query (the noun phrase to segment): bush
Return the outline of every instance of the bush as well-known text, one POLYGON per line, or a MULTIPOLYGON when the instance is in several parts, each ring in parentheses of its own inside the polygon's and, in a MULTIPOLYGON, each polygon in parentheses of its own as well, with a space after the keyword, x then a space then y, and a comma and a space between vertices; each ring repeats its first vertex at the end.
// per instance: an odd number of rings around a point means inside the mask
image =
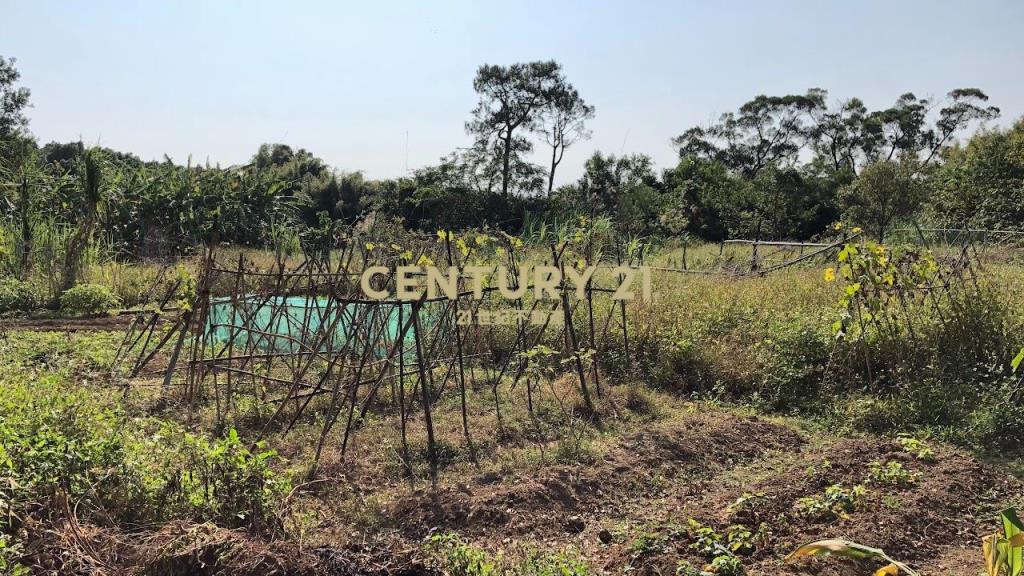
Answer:
POLYGON ((38 291, 32 284, 13 278, 7 278, 0 281, 0 312, 19 311, 25 312, 36 308, 40 306, 42 298, 38 291))
POLYGON ((266 450, 264 442, 258 442, 252 452, 241 440, 233 427, 225 437, 211 440, 186 433, 182 461, 184 467, 177 472, 185 508, 191 508, 196 518, 228 527, 247 527, 273 532, 280 531, 281 525, 276 513, 278 501, 291 489, 287 478, 276 474, 268 465, 277 454, 271 450, 266 450))
POLYGON ((80 284, 64 292, 60 298, 60 307, 63 312, 74 315, 104 313, 113 308, 120 306, 120 299, 106 286, 91 284, 80 284))
POLYGON ((122 421, 121 415, 104 406, 93 396, 83 391, 66 391, 62 379, 51 374, 30 378, 23 374, 0 377, 0 478, 10 478, 8 488, 0 488, 0 500, 5 501, 12 518, 24 518, 26 510, 53 500, 54 495, 63 492, 78 501, 112 511, 125 520, 138 521, 141 486, 141 475, 127 463, 126 446, 120 428, 122 421))
POLYGON ((243 527, 273 533, 280 531, 279 504, 290 488, 289 478, 276 474, 268 465, 275 454, 259 444, 251 451, 232 429, 225 438, 208 440, 166 424, 155 429, 143 419, 127 418, 122 411, 110 406, 105 396, 85 389, 70 389, 62 376, 51 373, 33 376, 19 370, 0 372, 0 534, 17 532, 22 522, 55 512, 50 508, 64 497, 81 504, 81 514, 104 509, 103 518, 135 525, 184 517, 229 528, 243 527))

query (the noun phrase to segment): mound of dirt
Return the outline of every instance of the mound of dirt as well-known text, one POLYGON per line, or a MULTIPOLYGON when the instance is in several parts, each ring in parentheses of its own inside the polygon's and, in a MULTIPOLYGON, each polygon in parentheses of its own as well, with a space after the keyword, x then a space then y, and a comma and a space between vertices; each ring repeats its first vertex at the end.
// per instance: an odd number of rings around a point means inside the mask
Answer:
POLYGON ((724 535, 734 525, 750 530, 752 549, 742 559, 749 575, 806 573, 826 575, 871 573, 878 564, 821 557, 785 565, 782 559, 800 544, 819 539, 840 537, 881 548, 927 574, 976 574, 980 565, 980 537, 997 529, 998 510, 1022 497, 1024 486, 1014 477, 956 449, 934 444, 934 459, 923 460, 905 451, 899 443, 884 438, 818 439, 812 443, 788 427, 755 417, 744 417, 718 410, 682 417, 621 438, 598 462, 558 466, 507 474, 482 474, 471 482, 415 491, 396 499, 385 512, 390 528, 417 543, 433 530, 452 530, 492 553, 518 544, 577 550, 590 565, 607 573, 672 574, 681 559, 698 566, 708 562, 690 547, 694 540, 686 522, 692 518, 724 535), (835 513, 811 514, 805 511, 808 499, 822 499, 830 486, 863 491, 855 507, 835 513), (872 462, 887 467, 891 462, 905 474, 885 481, 872 477, 872 462))
POLYGON ((564 533, 568 522, 577 527, 584 517, 600 518, 657 489, 659 478, 683 478, 687 483, 696 484, 740 463, 752 460, 770 451, 801 446, 804 440, 791 429, 754 417, 742 417, 729 414, 694 414, 689 418, 655 425, 650 429, 623 438, 598 462, 548 467, 530 472, 519 472, 503 477, 494 473, 482 475, 470 483, 456 486, 440 486, 432 490, 419 490, 398 499, 385 514, 394 523, 390 525, 412 538, 421 538, 431 530, 448 529, 471 535, 498 529, 505 535, 536 535, 564 533))

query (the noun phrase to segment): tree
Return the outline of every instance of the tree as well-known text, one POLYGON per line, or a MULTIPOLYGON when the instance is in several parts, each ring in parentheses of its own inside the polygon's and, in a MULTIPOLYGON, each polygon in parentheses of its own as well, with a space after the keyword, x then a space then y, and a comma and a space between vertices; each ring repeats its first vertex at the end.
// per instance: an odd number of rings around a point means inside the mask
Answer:
POLYGON ((863 149, 868 162, 898 160, 902 157, 917 156, 931 140, 931 136, 925 126, 926 118, 930 103, 928 99, 919 99, 912 93, 908 92, 900 96, 892 107, 870 113, 865 119, 863 149))
POLYGON ((864 226, 876 236, 879 242, 883 242, 887 232, 894 223, 911 218, 918 210, 923 200, 923 186, 914 176, 918 169, 914 161, 897 162, 888 160, 881 160, 867 166, 853 183, 841 190, 840 201, 844 209, 845 216, 850 222, 864 226))
POLYGON ((81 265, 83 251, 91 240, 99 219, 99 212, 104 199, 105 189, 101 152, 97 149, 87 149, 79 160, 78 173, 81 194, 83 201, 79 207, 80 215, 79 225, 69 240, 65 254, 63 290, 68 290, 76 284, 81 265))
POLYGON ((692 234, 708 240, 721 240, 729 235, 728 220, 734 206, 733 193, 737 186, 738 177, 731 174, 721 162, 693 156, 680 158, 678 166, 664 172, 663 181, 667 196, 666 209, 661 218, 662 225, 674 233, 678 233, 680 226, 692 234))
POLYGON ((6 59, 0 54, 0 140, 5 140, 17 134, 28 125, 28 121, 23 112, 29 105, 30 90, 25 87, 14 87, 21 75, 15 66, 16 58, 6 59))
POLYGON ((694 156, 715 159, 748 178, 753 178, 763 168, 795 160, 803 142, 810 134, 803 122, 804 117, 811 112, 823 108, 826 92, 819 89, 811 89, 804 95, 770 96, 760 95, 741 106, 737 114, 730 112, 723 114, 718 123, 706 128, 694 127, 672 140, 679 149, 679 157, 694 156))
POLYGON ((893 107, 872 113, 865 118, 864 129, 864 152, 869 161, 881 159, 892 160, 911 158, 916 161, 918 170, 927 166, 951 140, 955 133, 965 128, 973 121, 983 121, 997 118, 1000 110, 995 107, 982 107, 989 97, 977 88, 959 88, 948 93, 946 105, 940 111, 934 127, 927 127, 927 117, 934 104, 928 99, 919 99, 912 93, 902 94, 893 107))
POLYGON ((479 68, 473 84, 481 99, 473 112, 474 118, 466 124, 467 131, 476 137, 477 149, 483 151, 493 150, 500 162, 501 188, 503 194, 508 195, 512 181, 512 169, 516 158, 532 149, 531 143, 524 138, 517 138, 520 131, 529 131, 535 128, 541 110, 566 89, 560 65, 554 61, 540 61, 527 63, 518 63, 507 66, 485 64, 479 68))
POLYGON ((974 121, 985 121, 997 118, 1000 112, 999 108, 993 106, 983 107, 983 103, 988 101, 988 96, 980 90, 975 88, 961 88, 948 92, 949 104, 941 109, 933 137, 932 145, 923 163, 926 166, 948 142, 953 135, 974 121))
POLYGON ((574 88, 568 86, 555 96, 543 110, 540 129, 551 149, 552 154, 548 178, 547 195, 551 196, 556 169, 562 160, 565 150, 579 140, 588 139, 591 135, 585 128, 585 121, 593 118, 595 110, 593 106, 587 105, 574 88))
POLYGON ((619 229, 629 233, 651 233, 658 224, 658 216, 661 209, 661 184, 654 172, 651 158, 644 155, 632 155, 620 157, 595 152, 586 162, 584 173, 575 187, 563 187, 558 190, 566 194, 573 194, 572 198, 561 198, 569 205, 588 208, 596 215, 613 215, 619 229))
POLYGON ((835 109, 829 110, 819 107, 810 111, 814 124, 808 133, 818 159, 824 159, 831 171, 836 172, 846 171, 855 173, 864 143, 864 125, 868 110, 859 98, 852 98, 843 102, 835 109))
POLYGON ((938 220, 951 227, 964 227, 1024 231, 1024 120, 1020 120, 1009 129, 985 131, 976 135, 963 147, 951 147, 944 152, 942 165, 934 176, 934 191, 929 208, 938 220))

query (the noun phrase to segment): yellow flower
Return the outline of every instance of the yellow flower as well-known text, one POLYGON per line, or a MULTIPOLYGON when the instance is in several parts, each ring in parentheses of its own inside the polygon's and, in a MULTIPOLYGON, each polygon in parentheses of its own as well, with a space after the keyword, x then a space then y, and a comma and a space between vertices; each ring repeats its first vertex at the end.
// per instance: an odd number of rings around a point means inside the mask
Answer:
POLYGON ((836 273, 834 268, 830 267, 825 270, 824 275, 824 280, 827 282, 831 282, 835 281, 836 277, 836 273))
POLYGON ((433 260, 424 254, 419 257, 416 263, 417 266, 433 266, 434 264, 433 260))
POLYGON ((851 230, 852 233, 857 234, 861 233, 864 230, 860 227, 853 227, 851 230))
POLYGON ((843 226, 844 225, 840 222, 838 222, 833 225, 833 229, 837 231, 842 230, 843 226))
POLYGON ((372 251, 377 246, 372 242, 368 242, 366 243, 365 244, 365 249, 368 251, 372 251))
POLYGON ((436 233, 438 240, 442 242, 447 238, 450 237, 450 232, 447 232, 442 229, 438 229, 436 233))
POLYGON ((516 237, 511 237, 510 242, 512 247, 515 248, 521 247, 523 245, 523 241, 520 238, 516 237))

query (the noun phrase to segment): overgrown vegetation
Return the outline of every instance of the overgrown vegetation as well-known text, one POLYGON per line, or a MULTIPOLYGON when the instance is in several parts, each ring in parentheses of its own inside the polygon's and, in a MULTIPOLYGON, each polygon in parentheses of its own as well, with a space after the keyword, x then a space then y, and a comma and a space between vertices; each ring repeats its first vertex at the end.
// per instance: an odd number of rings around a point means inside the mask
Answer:
MULTIPOLYGON (((424 230, 473 263, 493 265, 518 249, 527 261, 544 261, 559 246, 570 265, 619 262, 664 264, 682 274, 657 276, 654 300, 586 310, 622 323, 630 337, 562 354, 559 335, 512 354, 519 336, 512 326, 495 329, 458 367, 483 374, 458 383, 419 362, 419 395, 376 380, 373 400, 354 391, 340 455, 317 427, 336 417, 337 395, 317 386, 278 402, 275 410, 294 416, 284 432, 261 411, 268 392, 244 367, 228 370, 250 399, 223 398, 191 388, 193 363, 159 382, 141 370, 128 379, 113 363, 118 337, 25 331, 0 333, 0 572, 22 574, 41 565, 81 523, 130 539, 178 521, 256 538, 304 541, 308 533, 339 535, 338 518, 377 534, 404 530, 377 497, 412 517, 422 511, 436 529, 415 547, 429 569, 443 574, 570 576, 597 572, 573 549, 483 547, 447 529, 480 513, 432 486, 430 511, 409 507, 396 487, 450 473, 461 495, 484 491, 523 470, 558 472, 537 486, 545 521, 578 535, 591 527, 564 511, 614 480, 611 490, 648 495, 719 489, 728 494, 727 522, 645 525, 621 539, 629 568, 666 559, 679 575, 740 575, 751 558, 765 555, 772 524, 812 529, 842 523, 880 501, 896 510, 900 496, 921 488, 952 442, 983 456, 1019 460, 1024 442, 1020 365, 1024 356, 1024 267, 1010 242, 985 261, 969 251, 975 244, 930 246, 918 224, 1024 232, 1021 202, 1024 123, 980 132, 961 145, 954 136, 999 114, 979 89, 954 89, 942 103, 905 94, 891 107, 871 112, 856 98, 829 108, 823 89, 789 96, 759 96, 707 127, 693 128, 678 136, 679 164, 659 174, 648 156, 593 154, 578 182, 555 189, 554 175, 565 149, 588 135, 584 123, 595 115, 555 61, 481 67, 473 84, 481 99, 468 126, 475 145, 400 179, 373 181, 334 169, 308 151, 264 144, 246 165, 227 168, 141 161, 130 154, 73 144, 36 144, 20 111, 29 101, 12 63, 0 58, 0 84, 13 107, 0 120, 0 179, 4 183, 0 227, 0 315, 85 317, 161 303, 191 319, 197 288, 194 266, 203 248, 231 245, 250 272, 317 254, 330 264, 333 250, 352 229, 375 234, 362 254, 386 252, 393 261, 413 261, 402 240, 424 230), (845 470, 820 457, 795 482, 807 482, 801 495, 709 482, 749 459, 743 436, 666 438, 650 441, 662 421, 682 420, 712 404, 755 415, 741 425, 755 430, 760 416, 796 418, 805 428, 886 436, 887 447, 845 470), (746 275, 690 274, 694 263, 734 264, 720 239, 818 239, 835 246, 824 266, 810 259, 776 274, 759 275, 756 244, 746 275), (542 135, 552 153, 544 169, 530 163, 527 154, 542 135), (405 418, 412 408, 428 408, 464 424, 461 431, 429 416, 405 418), (505 363, 519 365, 523 378, 504 401, 497 390, 509 382, 505 363), (346 453, 349 429, 373 440, 354 457, 346 453), (309 444, 327 452, 320 469, 310 466, 309 444), (623 482, 622 459, 646 473, 623 482), (399 438, 386 410, 402 410, 399 438), (466 424, 470 412, 482 425, 473 439, 466 424), (600 470, 607 478, 580 478, 586 469, 600 470), (460 474, 481 479, 467 487, 460 474), (429 429, 428 443, 412 434, 429 429)), ((1020 573, 1019 523, 1004 515, 1004 534, 986 538, 986 568, 991 576, 1020 573)), ((886 560, 899 571, 913 572, 881 551, 840 540, 801 547, 795 557, 832 552, 886 560)), ((498 498, 501 509, 484 511, 484 521, 511 521, 518 511, 498 498)), ((230 556, 217 546, 197 554, 205 567, 230 556)), ((184 329, 172 356, 196 343, 184 329)), ((602 546, 615 545, 617 534, 597 532, 602 546)), ((600 501, 617 514, 622 501, 600 501)), ((788 466, 783 454, 767 465, 788 466)), ((521 504, 536 495, 515 493, 521 504)))

